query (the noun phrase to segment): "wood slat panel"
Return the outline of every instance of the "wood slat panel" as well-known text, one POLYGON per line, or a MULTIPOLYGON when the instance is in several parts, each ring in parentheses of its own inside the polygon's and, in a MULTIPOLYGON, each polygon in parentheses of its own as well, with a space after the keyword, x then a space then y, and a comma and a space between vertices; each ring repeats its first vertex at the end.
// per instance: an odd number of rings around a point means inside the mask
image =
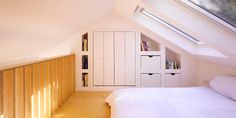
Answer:
POLYGON ((62 58, 58 59, 58 105, 59 107, 62 103, 62 59, 60 59, 62 58))
POLYGON ((65 81, 65 100, 67 100, 68 96, 68 86, 69 88, 68 83, 69 85, 68 76, 68 62, 67 64, 68 60, 67 57, 65 57, 64 62, 64 72, 65 70, 64 75, 65 79, 64 77, 65 81))
POLYGON ((25 114, 24 109, 25 111, 24 107, 25 109, 24 96, 25 96, 24 93, 24 68, 22 67, 18 67, 20 68, 16 68, 15 71, 15 118, 25 118, 25 114))
POLYGON ((12 69, 13 70, 9 70, 3 71, 3 96, 4 94, 3 99, 3 112, 4 118, 14 118, 15 114, 14 109, 14 70, 12 69))
POLYGON ((30 64, 22 67, 18 67, 10 70, 5 70, 1 73, 0 71, 0 116, 2 112, 4 118, 48 118, 75 90, 75 55, 70 55, 72 56, 67 56, 51 60, 38 63, 30 64))
POLYGON ((0 72, 0 117, 1 117, 3 112, 2 111, 3 100, 2 102, 3 98, 2 100, 3 96, 3 92, 2 94, 3 90, 2 92, 3 86, 2 81, 3 83, 2 79, 3 81, 2 76, 2 72, 0 72))
POLYGON ((64 58, 61 58, 60 61, 61 67, 60 71, 61 79, 61 104, 65 103, 64 102, 64 96, 65 92, 64 90, 65 84, 65 83, 64 79, 65 81, 64 76, 64 71, 65 73, 64 68, 65 70, 64 65, 64 58))
POLYGON ((64 87, 63 85, 64 89, 63 87, 64 93, 64 99, 63 101, 64 103, 67 97, 67 82, 68 84, 67 79, 67 72, 66 68, 67 70, 66 65, 66 57, 64 57, 63 60, 63 77, 64 87))
POLYGON ((54 79, 55 77, 55 61, 53 60, 52 59, 49 63, 49 68, 50 66, 49 70, 50 74, 49 76, 50 86, 50 100, 51 98, 50 103, 51 113, 53 114, 56 108, 55 105, 56 107, 55 103, 56 104, 55 98, 58 98, 54 96, 56 95, 55 94, 56 90, 55 92, 56 86, 56 84, 54 80, 56 79, 54 79))
POLYGON ((72 60, 71 58, 72 68, 71 66, 72 70, 72 75, 73 87, 73 91, 74 93, 76 89, 75 86, 75 55, 73 55, 71 56, 72 60))
POLYGON ((45 78, 44 76, 46 91, 46 95, 45 93, 46 97, 45 95, 46 100, 45 103, 46 101, 45 106, 46 104, 45 109, 46 113, 45 114, 46 116, 44 117, 48 118, 50 115, 50 91, 49 84, 50 86, 49 82, 50 84, 49 79, 49 73, 50 75, 49 70, 49 61, 47 61, 43 63, 44 65, 44 74, 45 78))
POLYGON ((67 67, 67 80, 68 84, 66 85, 68 85, 67 90, 67 99, 70 95, 71 91, 71 84, 72 86, 71 82, 70 71, 70 58, 68 55, 67 60, 67 65, 66 63, 67 67))
POLYGON ((39 115, 39 106, 38 108, 39 104, 39 64, 33 64, 33 99, 32 108, 33 106, 32 112, 32 116, 35 118, 40 118, 38 117, 39 115))
POLYGON ((68 60, 68 71, 69 85, 69 96, 70 96, 72 92, 72 86, 73 88, 72 83, 71 69, 71 65, 70 61, 71 59, 69 55, 68 60))
POLYGON ((32 81, 33 73, 32 65, 29 65, 24 67, 24 71, 25 79, 24 77, 25 83, 25 118, 33 118, 32 115, 32 111, 31 102, 33 94, 32 92, 33 90, 32 82, 34 81, 32 81))
POLYGON ((68 83, 69 83, 68 78, 68 68, 67 61, 67 57, 65 57, 64 60, 64 72, 65 70, 64 75, 65 79, 64 77, 65 81, 65 102, 67 100, 68 96, 68 86, 69 88, 68 83))
POLYGON ((45 97, 44 99, 45 93, 46 93, 44 89, 45 85, 44 80, 44 67, 43 63, 40 63, 39 66, 39 83, 40 97, 39 96, 40 101, 38 102, 40 102, 39 107, 39 118, 44 118, 45 116, 45 110, 44 112, 45 104, 45 97))
POLYGON ((58 75, 59 71, 59 62, 57 58, 55 61, 54 59, 54 80, 55 86, 54 91, 55 95, 53 100, 55 101, 55 108, 57 109, 59 106, 59 97, 58 99, 59 93, 59 88, 58 90, 59 86, 59 73, 58 75))

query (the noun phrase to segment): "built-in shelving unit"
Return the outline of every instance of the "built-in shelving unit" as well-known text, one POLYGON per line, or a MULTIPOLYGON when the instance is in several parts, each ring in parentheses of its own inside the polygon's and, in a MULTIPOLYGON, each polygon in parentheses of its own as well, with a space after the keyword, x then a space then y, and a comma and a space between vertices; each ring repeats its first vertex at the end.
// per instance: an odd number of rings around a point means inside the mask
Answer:
POLYGON ((170 87, 181 86, 181 56, 177 53, 166 47, 155 40, 148 37, 141 33, 140 40, 140 48, 139 55, 140 67, 139 71, 140 77, 140 86, 143 87, 170 87))
POLYGON ((140 52, 139 50, 140 58, 140 81, 141 87, 160 87, 161 85, 161 78, 162 62, 161 64, 162 56, 161 44, 157 42, 152 39, 141 33, 140 40, 140 52))
POLYGON ((85 89, 89 87, 88 84, 89 86, 89 74, 90 76, 89 71, 89 44, 88 46, 89 41, 88 37, 88 33, 86 33, 82 35, 82 39, 81 43, 82 41, 81 45, 82 43, 81 56, 81 75, 80 82, 81 88, 84 88, 85 89))
POLYGON ((181 59, 180 55, 170 49, 166 47, 165 50, 166 61, 165 68, 166 69, 169 71, 172 70, 176 70, 181 69, 181 59))
POLYGON ((83 34, 80 42, 82 46, 79 57, 80 62, 79 67, 80 71, 78 81, 80 91, 98 90, 113 89, 126 86, 147 87, 174 87, 181 86, 181 56, 170 48, 158 42, 158 39, 151 38, 141 33, 130 32, 100 31, 92 31, 92 32, 83 34), (130 80, 126 79, 116 79, 121 77, 131 78, 130 80), (168 67, 167 62, 170 62, 174 64, 168 67), (127 66, 123 65, 122 67, 122 63, 127 64, 127 66), (136 34, 138 38, 134 38, 136 34), (125 72, 123 68, 127 68, 125 72), (122 41, 122 37, 125 37, 122 41), (119 67, 120 69, 115 69, 119 67), (130 55, 130 59, 128 59, 130 55), (130 50, 123 50, 128 49, 130 50))
POLYGON ((145 52, 143 53, 148 52, 150 53, 151 52, 158 52, 162 49, 161 48, 160 44, 154 41, 145 35, 141 33, 141 39, 140 46, 141 52, 145 52))
POLYGON ((177 53, 170 49, 166 47, 165 48, 165 86, 168 87, 177 87, 181 86, 181 56, 177 53))

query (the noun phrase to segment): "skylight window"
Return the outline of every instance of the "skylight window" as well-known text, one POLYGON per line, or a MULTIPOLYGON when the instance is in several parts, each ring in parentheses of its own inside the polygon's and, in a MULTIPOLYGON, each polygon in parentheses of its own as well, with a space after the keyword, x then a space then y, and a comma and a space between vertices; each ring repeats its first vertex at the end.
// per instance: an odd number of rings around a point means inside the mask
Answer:
POLYGON ((236 31, 236 0, 181 0, 182 2, 186 4, 192 8, 214 20, 230 29, 234 31, 236 31))
POLYGON ((159 17, 153 14, 148 11, 143 9, 144 8, 139 8, 139 11, 146 16, 147 16, 152 19, 164 25, 174 31, 178 33, 191 41, 197 44, 201 44, 203 43, 199 40, 195 38, 184 32, 178 28, 165 21, 159 17))

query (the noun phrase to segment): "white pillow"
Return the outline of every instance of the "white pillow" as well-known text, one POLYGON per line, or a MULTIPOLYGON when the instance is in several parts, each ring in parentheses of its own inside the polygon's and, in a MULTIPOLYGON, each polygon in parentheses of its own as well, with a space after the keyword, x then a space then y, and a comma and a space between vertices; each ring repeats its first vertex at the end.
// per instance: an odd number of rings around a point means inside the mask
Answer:
POLYGON ((236 77, 223 75, 218 75, 214 77, 214 79, 209 82, 210 87, 217 92, 223 95, 236 101, 236 77))

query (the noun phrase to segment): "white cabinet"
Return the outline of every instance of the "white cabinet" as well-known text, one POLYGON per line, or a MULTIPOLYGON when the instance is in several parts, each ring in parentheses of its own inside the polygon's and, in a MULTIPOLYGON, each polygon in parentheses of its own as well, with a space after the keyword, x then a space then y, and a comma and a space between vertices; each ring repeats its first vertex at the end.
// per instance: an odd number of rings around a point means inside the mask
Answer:
POLYGON ((135 32, 115 32, 115 36, 114 34, 115 40, 115 85, 135 85, 135 75, 136 65, 135 67, 136 61, 136 39, 135 32))
POLYGON ((161 78, 160 74, 154 73, 144 73, 142 74, 141 75, 141 86, 144 87, 160 87, 161 85, 161 78))
POLYGON ((114 39, 115 37, 115 85, 124 85, 125 73, 125 53, 124 55, 125 49, 125 33, 123 32, 115 32, 114 39))
POLYGON ((135 77, 136 69, 136 33, 134 32, 125 32, 125 85, 134 85, 136 84, 135 80, 136 76, 135 77))
POLYGON ((93 35, 93 39, 94 53, 93 51, 94 59, 93 57, 94 63, 93 62, 94 68, 94 81, 93 85, 118 85, 116 86, 122 85, 120 86, 127 85, 135 85, 136 71, 136 33, 134 32, 129 31, 123 32, 122 31, 118 32, 107 32, 109 31, 105 32, 100 31, 102 32, 94 32, 93 35))
POLYGON ((141 69, 160 69, 161 67, 161 57, 158 55, 142 55, 141 58, 141 69))
POLYGON ((94 79, 93 84, 96 85, 103 85, 103 76, 104 78, 103 73, 104 73, 103 68, 103 64, 104 62, 103 57, 104 59, 103 54, 104 56, 103 49, 103 32, 94 32, 93 35, 94 50, 94 54, 93 59, 94 57, 94 67, 93 67, 95 71, 94 72, 94 77, 93 81, 94 79))
POLYGON ((114 85, 114 39, 113 34, 115 33, 111 32, 104 32, 104 59, 103 66, 104 64, 104 85, 114 85))
POLYGON ((181 85, 181 74, 177 73, 166 73, 165 76, 165 86, 168 87, 180 87, 181 85))

